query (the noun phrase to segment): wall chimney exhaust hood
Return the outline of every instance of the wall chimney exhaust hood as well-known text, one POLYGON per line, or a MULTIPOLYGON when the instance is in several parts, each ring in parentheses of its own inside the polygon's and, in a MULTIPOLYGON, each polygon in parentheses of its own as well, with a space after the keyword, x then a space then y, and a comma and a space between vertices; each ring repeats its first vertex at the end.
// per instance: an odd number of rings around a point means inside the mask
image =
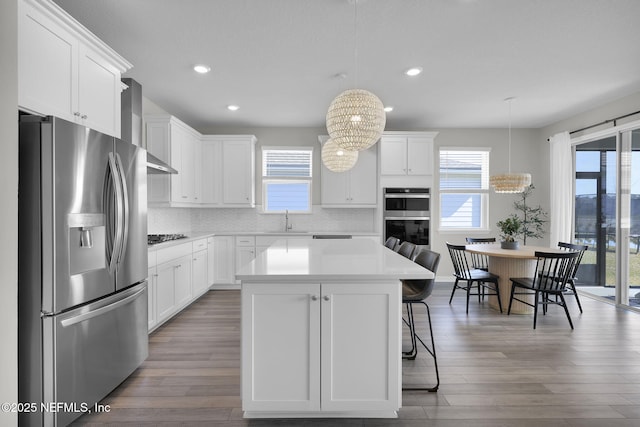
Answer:
MULTIPOLYGON (((130 78, 123 78, 122 83, 126 86, 122 92, 121 97, 121 139, 138 146, 142 146, 142 89, 140 84, 136 81, 130 78)), ((152 154, 147 151, 147 173, 154 174, 176 174, 179 172, 152 154)))
POLYGON ((147 173, 152 174, 178 174, 178 171, 155 156, 148 152, 147 153, 147 173))

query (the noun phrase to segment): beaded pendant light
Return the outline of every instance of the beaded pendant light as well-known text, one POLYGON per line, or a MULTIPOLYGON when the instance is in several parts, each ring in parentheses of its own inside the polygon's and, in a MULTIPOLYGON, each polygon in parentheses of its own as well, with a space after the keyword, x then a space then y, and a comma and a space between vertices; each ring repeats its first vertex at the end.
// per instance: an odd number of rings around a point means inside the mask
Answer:
POLYGON ((509 103, 509 134, 508 145, 508 173, 504 174, 492 175, 490 178, 490 184, 496 193, 522 193, 531 183, 531 175, 528 173, 512 173, 511 170, 511 101, 515 98, 511 97, 504 100, 509 103))
POLYGON ((352 151, 344 149, 337 145, 333 139, 329 138, 322 146, 321 156, 323 164, 332 172, 345 172, 352 168, 356 163, 358 159, 358 151, 352 151))
MULTIPOLYGON (((383 104, 377 96, 367 90, 359 89, 350 89, 339 94, 330 104, 326 117, 326 124, 329 135, 337 145, 347 150, 358 151, 367 149, 376 143, 381 136, 386 124, 386 115, 383 104)), ((357 6, 358 0, 354 0, 354 47, 355 81, 357 87, 357 6)))
POLYGON ((386 115, 382 101, 375 95, 367 90, 359 89, 351 89, 343 92, 331 102, 326 117, 327 130, 331 138, 341 147, 345 149, 358 151, 367 149, 376 143, 381 136, 386 124, 386 115))

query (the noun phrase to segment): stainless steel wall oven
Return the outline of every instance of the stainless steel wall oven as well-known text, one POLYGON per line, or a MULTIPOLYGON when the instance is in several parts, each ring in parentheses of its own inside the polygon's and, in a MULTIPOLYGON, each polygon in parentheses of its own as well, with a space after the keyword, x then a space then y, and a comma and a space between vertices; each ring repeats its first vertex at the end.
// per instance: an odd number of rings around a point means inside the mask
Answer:
POLYGON ((430 244, 430 188, 384 188, 384 239, 391 237, 396 237, 402 241, 408 241, 417 245, 423 248, 429 248, 430 244))

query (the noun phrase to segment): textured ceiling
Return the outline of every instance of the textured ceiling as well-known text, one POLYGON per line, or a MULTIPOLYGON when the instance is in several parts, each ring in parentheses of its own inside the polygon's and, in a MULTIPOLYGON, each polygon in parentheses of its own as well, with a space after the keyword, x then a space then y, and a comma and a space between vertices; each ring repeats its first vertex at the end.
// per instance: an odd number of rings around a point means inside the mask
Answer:
POLYGON ((509 105, 502 100, 512 96, 512 122, 514 127, 542 127, 640 90, 640 0, 358 0, 356 27, 354 0, 59 0, 55 1, 135 66, 127 75, 142 83, 144 96, 197 129, 214 129, 219 126, 322 127, 329 102, 342 91, 356 86, 372 91, 395 110, 387 115, 387 130, 507 127, 509 105), (213 70, 204 76, 191 71, 195 63, 207 63, 213 70), (419 77, 407 78, 402 72, 412 66, 420 66, 425 70, 419 77), (233 113, 226 109, 227 104, 238 104, 241 109, 233 113))

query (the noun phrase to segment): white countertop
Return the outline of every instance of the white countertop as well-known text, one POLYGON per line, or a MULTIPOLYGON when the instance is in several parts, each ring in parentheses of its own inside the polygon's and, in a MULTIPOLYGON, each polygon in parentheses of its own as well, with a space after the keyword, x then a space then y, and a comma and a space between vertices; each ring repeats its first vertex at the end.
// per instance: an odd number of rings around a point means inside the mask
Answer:
POLYGON ((411 279, 429 279, 435 277, 432 272, 380 244, 368 239, 340 239, 336 240, 312 239, 283 239, 277 241, 237 273, 236 278, 246 282, 302 281, 306 282, 386 280, 411 279))
POLYGON ((302 237, 306 236, 311 237, 314 235, 338 235, 365 236, 380 236, 380 233, 372 232, 325 231, 292 231, 288 232, 282 231, 231 231, 217 232, 213 231, 211 232, 176 232, 176 234, 185 234, 187 237, 180 239, 163 242, 152 245, 148 245, 148 250, 154 250, 161 249, 181 244, 190 242, 204 238, 218 236, 244 236, 248 235, 263 236, 283 236, 284 239, 287 235, 302 237))

